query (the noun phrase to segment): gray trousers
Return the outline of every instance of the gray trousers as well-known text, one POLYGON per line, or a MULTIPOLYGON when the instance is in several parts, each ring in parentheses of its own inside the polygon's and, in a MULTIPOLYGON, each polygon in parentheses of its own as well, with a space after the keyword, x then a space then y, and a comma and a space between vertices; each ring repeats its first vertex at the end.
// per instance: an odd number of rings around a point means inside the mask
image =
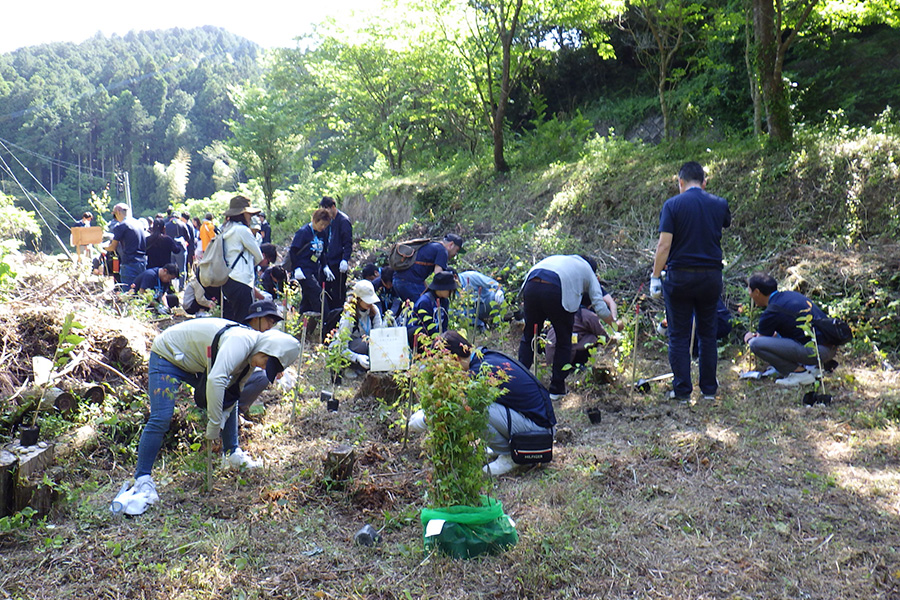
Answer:
POLYGON ((514 434, 534 431, 552 433, 552 429, 544 428, 537 425, 531 420, 515 410, 509 409, 509 421, 507 417, 507 408, 500 404, 494 403, 489 406, 488 413, 488 424, 484 436, 485 443, 497 454, 510 454, 509 437, 514 434))
MULTIPOLYGON (((771 365, 783 376, 787 375, 802 365, 817 365, 816 353, 813 349, 793 340, 779 337, 765 336, 759 336, 749 340, 749 346, 754 355, 771 365)), ((823 364, 833 358, 836 353, 836 348, 819 344, 818 349, 823 364)))

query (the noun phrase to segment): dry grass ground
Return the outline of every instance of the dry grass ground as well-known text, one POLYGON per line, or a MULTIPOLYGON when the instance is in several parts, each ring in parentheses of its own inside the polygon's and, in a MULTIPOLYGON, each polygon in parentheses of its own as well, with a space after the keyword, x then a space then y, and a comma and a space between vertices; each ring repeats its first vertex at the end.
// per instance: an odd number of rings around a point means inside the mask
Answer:
MULTIPOLYGON (((835 398, 831 406, 803 407, 800 391, 779 389, 771 382, 737 380, 747 361, 730 347, 719 364, 720 392, 716 401, 682 405, 663 400, 664 386, 647 395, 630 393, 630 361, 612 384, 592 385, 584 375, 572 376, 572 392, 556 407, 561 430, 553 464, 489 482, 489 492, 517 522, 520 544, 502 555, 467 561, 424 555, 418 513, 424 505, 426 466, 418 439, 405 444, 392 414, 373 398, 352 399, 357 380, 338 388, 340 412, 328 413, 317 397, 325 377, 317 363, 303 366, 304 391, 293 416, 289 399, 267 391, 267 414, 242 428, 242 446, 267 462, 263 469, 241 473, 216 467, 211 490, 206 490, 205 454, 190 448, 203 437, 187 397, 179 403, 180 428, 162 451, 155 473, 162 500, 139 518, 115 518, 108 510, 110 501, 134 467, 134 460, 108 423, 99 423, 101 441, 69 456, 50 475, 69 499, 41 525, 0 535, 0 598, 145 598, 149 599, 242 598, 545 598, 812 599, 900 598, 900 434, 895 423, 877 418, 886 401, 897 401, 897 372, 875 370, 859 357, 846 357, 829 382, 835 398), (352 483, 341 491, 322 484, 322 461, 328 449, 341 442, 356 445, 359 458, 352 483), (382 530, 383 542, 373 549, 353 545, 353 534, 367 522, 382 530), (591 426, 584 411, 594 405, 603 409, 602 423, 591 426)), ((642 346, 639 375, 667 371, 660 344, 651 340, 642 346)), ((495 332, 491 344, 512 353, 514 334, 495 332)), ((141 403, 121 410, 122 419, 140 419, 141 403)), ((106 327, 120 327, 107 315, 106 327)), ((613 366, 609 353, 600 360, 613 366)))

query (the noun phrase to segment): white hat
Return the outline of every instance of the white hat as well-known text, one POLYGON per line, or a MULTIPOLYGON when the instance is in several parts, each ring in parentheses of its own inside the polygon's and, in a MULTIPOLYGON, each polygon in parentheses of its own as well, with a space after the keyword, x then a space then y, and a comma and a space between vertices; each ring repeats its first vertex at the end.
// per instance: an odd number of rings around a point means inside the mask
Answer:
POLYGON ((375 292, 373 285, 369 280, 360 280, 353 286, 353 292, 357 298, 368 304, 380 303, 380 299, 375 292))

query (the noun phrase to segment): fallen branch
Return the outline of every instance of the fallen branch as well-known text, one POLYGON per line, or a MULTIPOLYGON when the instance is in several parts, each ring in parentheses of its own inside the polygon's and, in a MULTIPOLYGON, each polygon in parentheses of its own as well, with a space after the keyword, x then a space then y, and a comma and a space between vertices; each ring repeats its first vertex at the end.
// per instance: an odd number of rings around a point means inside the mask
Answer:
POLYGON ((136 390, 142 391, 142 387, 136 384, 120 371, 109 365, 93 357, 87 357, 92 361, 100 366, 101 366, 112 372, 121 378, 136 390))

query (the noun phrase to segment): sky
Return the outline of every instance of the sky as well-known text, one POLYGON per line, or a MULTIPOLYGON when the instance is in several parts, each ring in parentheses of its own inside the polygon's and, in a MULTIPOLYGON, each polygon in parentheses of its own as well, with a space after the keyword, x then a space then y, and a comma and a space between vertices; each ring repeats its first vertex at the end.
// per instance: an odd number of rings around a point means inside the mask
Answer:
POLYGON ((53 42, 81 42, 101 31, 107 38, 112 34, 123 35, 131 31, 197 27, 205 25, 218 26, 267 48, 295 46, 293 38, 308 30, 311 23, 319 22, 328 16, 348 17, 356 11, 376 3, 372 0, 256 0, 240 2, 232 0, 151 0, 147 2, 123 2, 119 0, 46 0, 40 3, 12 0, 4 0, 0 30, 0 53, 10 52, 21 47, 53 42))

